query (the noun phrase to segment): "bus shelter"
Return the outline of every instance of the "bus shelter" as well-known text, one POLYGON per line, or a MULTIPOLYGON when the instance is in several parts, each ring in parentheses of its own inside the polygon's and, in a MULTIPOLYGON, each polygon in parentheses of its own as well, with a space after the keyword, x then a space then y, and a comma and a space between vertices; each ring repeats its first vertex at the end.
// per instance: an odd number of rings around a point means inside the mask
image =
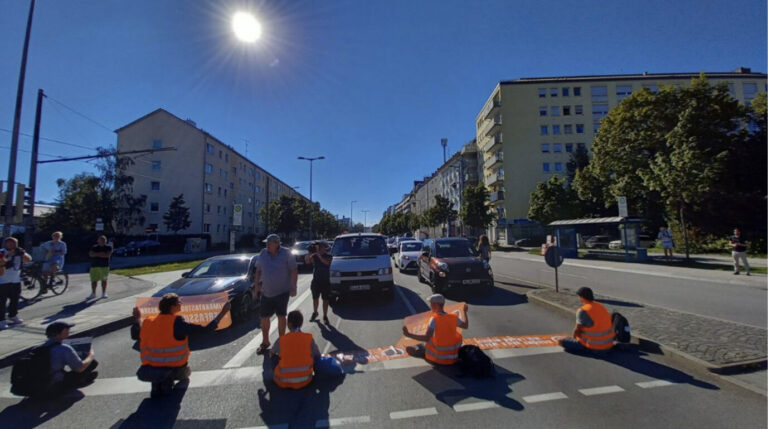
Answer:
POLYGON ((638 236, 643 219, 639 218, 613 217, 593 218, 562 220, 551 222, 548 226, 552 229, 558 245, 562 250, 564 257, 578 258, 578 249, 584 246, 584 241, 580 238, 588 234, 598 234, 593 236, 600 236, 603 232, 621 241, 623 251, 610 250, 607 242, 599 244, 604 245, 605 249, 589 248, 589 253, 600 256, 621 257, 628 261, 633 259, 640 261, 647 259, 647 249, 640 247, 638 236))

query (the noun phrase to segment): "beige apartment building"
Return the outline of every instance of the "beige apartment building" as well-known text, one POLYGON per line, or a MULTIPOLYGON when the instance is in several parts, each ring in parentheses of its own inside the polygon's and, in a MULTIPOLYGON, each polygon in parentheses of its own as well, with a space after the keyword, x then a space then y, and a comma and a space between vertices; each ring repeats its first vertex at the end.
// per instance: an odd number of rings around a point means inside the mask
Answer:
MULTIPOLYGON (((476 118, 477 144, 482 155, 483 180, 491 192, 491 200, 497 212, 498 222, 488 231, 492 240, 504 242, 512 239, 508 232, 513 225, 524 225, 528 223, 527 217, 530 195, 539 183, 546 181, 554 175, 564 176, 570 154, 580 146, 589 149, 603 117, 633 92, 646 88, 653 92, 666 85, 686 86, 700 73, 671 73, 659 74, 643 73, 641 74, 530 78, 499 82, 476 118)), ((758 93, 766 90, 766 73, 754 73, 748 68, 739 68, 733 72, 706 73, 707 78, 714 83, 727 82, 732 96, 743 103, 749 103, 758 93)))
POLYGON ((133 157, 135 164, 128 169, 127 174, 134 177, 133 191, 135 195, 147 195, 145 224, 133 228, 130 234, 140 234, 151 228, 161 233, 166 231, 162 216, 166 212, 173 197, 183 194, 190 211, 191 227, 179 233, 192 234, 210 234, 212 243, 223 243, 229 241, 231 230, 235 230, 237 239, 243 234, 253 233, 260 235, 266 233, 265 219, 259 216, 261 207, 282 195, 301 196, 294 189, 239 153, 231 147, 197 126, 193 120, 184 120, 162 109, 158 109, 116 130, 118 137, 117 147, 120 152, 151 149, 172 148, 176 150, 137 155, 133 157), (242 226, 233 228, 233 212, 235 204, 242 205, 242 226))

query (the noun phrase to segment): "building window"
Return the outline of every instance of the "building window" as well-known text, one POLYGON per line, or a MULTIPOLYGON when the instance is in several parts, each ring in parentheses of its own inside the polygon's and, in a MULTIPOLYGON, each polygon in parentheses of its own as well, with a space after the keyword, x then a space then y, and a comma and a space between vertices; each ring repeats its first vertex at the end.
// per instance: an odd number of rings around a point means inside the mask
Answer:
POLYGON ((205 166, 205 173, 210 174, 213 172, 213 168, 212 164, 206 163, 205 166))
POLYGON ((225 190, 224 188, 224 197, 226 198, 228 193, 226 188, 225 190))
POLYGON ((207 223, 203 225, 203 232, 208 233, 210 233, 210 224, 207 224, 207 223))
POLYGON ((548 127, 547 125, 543 125, 541 126, 540 127, 540 135, 547 135, 548 133, 548 127))
POLYGON ((592 109, 593 117, 593 121, 599 121, 607 115, 609 109, 608 104, 593 104, 592 109))
POLYGON ((584 132, 584 124, 576 124, 576 133, 579 134, 583 134, 584 132))
POLYGON ((583 106, 581 105, 575 105, 575 115, 582 115, 583 113, 583 106))
POLYGON ((211 205, 208 203, 205 204, 205 209, 206 213, 210 213, 211 211, 211 205))
POLYGON ((539 116, 547 116, 547 107, 545 106, 541 106, 539 109, 539 116))
POLYGON ((541 149, 542 153, 549 153, 550 151, 550 146, 548 143, 545 143, 541 144, 541 149))
POLYGON ((546 88, 539 88, 538 91, 539 98, 545 98, 546 96, 546 88))
POLYGON ((227 207, 225 207, 227 206, 223 207, 223 214, 226 215, 227 215, 227 207))
POLYGON ((221 197, 222 195, 222 189, 219 185, 218 190, 218 196, 221 197))
POLYGON ((557 97, 558 95, 558 88, 550 88, 550 97, 557 97))
POLYGON ((154 191, 160 190, 160 182, 158 181, 152 181, 151 184, 151 190, 156 190, 154 191))
POLYGON ((555 162, 554 165, 554 171, 557 172, 561 172, 563 171, 563 167, 561 162, 555 162))
POLYGON ((221 224, 217 224, 216 232, 218 233, 221 232, 221 224))
POLYGON ((570 116, 571 111, 571 107, 569 106, 563 106, 563 116, 570 116))
POLYGON ((547 173, 551 172, 550 171, 550 163, 542 163, 542 172, 547 173))
POLYGON ((225 162, 228 162, 228 153, 225 153, 225 162))
POLYGON ((153 231, 153 232, 157 232, 159 225, 157 224, 149 224, 149 229, 153 231))
POLYGON ((217 215, 220 215, 221 213, 221 206, 219 205, 217 205, 217 215))
POLYGON ((234 183, 232 182, 229 183, 229 188, 232 189, 234 188, 234 183))
POLYGON ((553 152, 556 153, 561 153, 562 151, 562 144, 560 143, 554 143, 553 146, 553 152))
POLYGON ((590 90, 592 102, 608 102, 607 91, 607 86, 591 86, 590 90))
POLYGON ((237 167, 232 167, 232 170, 233 176, 236 176, 237 172, 237 167))
POLYGON ((153 140, 152 148, 154 149, 158 149, 162 148, 162 140, 157 139, 153 140))
POLYGON ((150 202, 150 211, 155 212, 159 211, 159 203, 157 202, 150 202))
POLYGON ((572 153, 573 151, 573 144, 571 143, 566 143, 565 145, 565 149, 566 153, 572 153))
POLYGON ((161 168, 161 161, 152 161, 152 169, 155 170, 160 170, 161 168))
POLYGON ((624 99, 631 95, 632 91, 632 86, 630 85, 617 85, 616 90, 617 100, 620 102, 624 99))
POLYGON ((256 171, 255 174, 255 178, 256 180, 260 180, 261 176, 260 172, 258 171, 256 171))
POLYGON ((211 193, 213 188, 211 183, 205 183, 205 191, 209 193, 211 193))
POLYGON ((552 128, 552 134, 555 135, 559 135, 561 134, 560 129, 560 125, 553 125, 552 128))
POLYGON ((728 90, 731 97, 735 98, 736 94, 735 93, 735 84, 732 82, 728 82, 728 90))
POLYGON ((748 101, 750 101, 756 97, 757 93, 757 84, 755 83, 742 83, 743 87, 744 99, 748 101))
POLYGON ((559 106, 551 106, 551 116, 560 116, 560 110, 559 106))
POLYGON ((214 152, 214 146, 212 144, 208 143, 206 143, 206 152, 210 154, 213 154, 214 152))
POLYGON ((571 124, 567 124, 565 125, 564 126, 564 134, 572 134, 573 132, 573 127, 571 124))
POLYGON ((573 95, 576 96, 581 96, 581 87, 574 87, 573 90, 573 95))
POLYGON ((255 188, 255 192, 257 193, 261 193, 262 191, 261 187, 258 185, 256 185, 255 188))
POLYGON ((599 130, 600 124, 599 122, 595 122, 594 124, 593 122, 593 134, 597 134, 598 130, 599 130))
POLYGON ((577 149, 581 150, 585 150, 586 148, 586 147, 585 143, 577 143, 577 149))
POLYGON ((653 93, 657 93, 658 91, 658 86, 655 84, 643 84, 643 88, 648 90, 653 93))
POLYGON ((563 87, 562 90, 562 96, 564 97, 568 97, 569 95, 569 88, 567 87, 563 87))

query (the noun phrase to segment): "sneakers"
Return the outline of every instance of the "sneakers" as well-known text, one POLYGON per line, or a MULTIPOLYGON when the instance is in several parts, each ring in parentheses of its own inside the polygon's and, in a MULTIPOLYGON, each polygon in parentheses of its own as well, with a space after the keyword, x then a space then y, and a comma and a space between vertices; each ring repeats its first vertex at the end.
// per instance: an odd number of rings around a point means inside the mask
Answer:
POLYGON ((13 324, 20 324, 24 322, 24 320, 17 316, 13 316, 15 317, 10 318, 10 323, 13 324))
POLYGON ((103 292, 101 298, 103 299, 105 299, 109 298, 108 294, 105 292, 103 292))
POLYGON ((262 355, 266 354, 269 350, 270 346, 270 344, 261 344, 259 348, 257 349, 256 354, 258 355, 262 355))
POLYGON ((744 275, 749 276, 750 276, 752 275, 748 272, 744 275))
POLYGON ((311 315, 309 322, 314 322, 318 317, 319 316, 318 312, 313 312, 311 315))
POLYGON ((8 328, 6 321, 0 321, 0 330, 4 330, 8 328))
POLYGON ((95 298, 96 297, 95 293, 91 293, 87 298, 86 296, 86 300, 90 300, 95 298))
POLYGON ((738 275, 741 273, 739 272, 734 272, 733 275, 738 275))

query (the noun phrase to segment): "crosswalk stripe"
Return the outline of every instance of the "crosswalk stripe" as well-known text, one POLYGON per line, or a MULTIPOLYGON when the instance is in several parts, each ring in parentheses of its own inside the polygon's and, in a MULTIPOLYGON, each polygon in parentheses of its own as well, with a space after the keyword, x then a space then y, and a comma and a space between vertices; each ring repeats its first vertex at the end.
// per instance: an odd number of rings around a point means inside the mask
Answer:
POLYGON ((674 383, 666 380, 653 380, 655 381, 651 381, 641 382, 635 383, 638 387, 646 389, 649 388, 659 387, 672 385, 676 383, 674 383))
POLYGON ((552 392, 554 393, 549 393, 536 395, 526 396, 522 398, 525 402, 530 403, 535 403, 549 401, 553 400, 566 399, 568 398, 564 393, 560 392, 552 392))
POLYGON ((390 419, 394 420, 401 419, 417 417, 433 415, 437 415, 438 413, 435 407, 426 408, 407 410, 394 412, 390 412, 390 419))
POLYGON ((323 428, 341 426, 349 424, 362 423, 370 423, 370 416, 357 416, 355 417, 346 417, 329 419, 317 420, 315 427, 318 428, 323 428))
POLYGON ((607 386, 591 388, 584 389, 580 389, 579 392, 586 396, 590 396, 622 392, 626 390, 616 385, 611 386, 607 386))
POLYGON ((454 411, 458 412, 462 412, 479 410, 498 407, 499 405, 492 401, 483 401, 479 402, 475 402, 463 404, 457 404, 453 406, 454 411))
POLYGON ((503 358, 524 356, 545 354, 554 353, 561 353, 565 350, 559 346, 552 346, 550 347, 532 347, 516 348, 498 349, 488 350, 487 352, 494 358, 498 359, 503 358))

